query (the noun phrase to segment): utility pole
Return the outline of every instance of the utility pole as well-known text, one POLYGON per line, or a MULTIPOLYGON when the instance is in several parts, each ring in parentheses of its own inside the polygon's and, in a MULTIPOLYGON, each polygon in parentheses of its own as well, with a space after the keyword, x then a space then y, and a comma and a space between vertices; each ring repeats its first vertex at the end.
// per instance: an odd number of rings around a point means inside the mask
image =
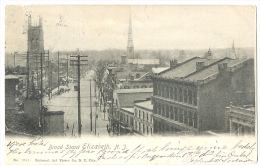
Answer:
POLYGON ((98 103, 96 101, 96 105, 95 116, 95 136, 96 134, 96 125, 97 113, 97 109, 98 103))
POLYGON ((79 138, 81 135, 81 114, 80 110, 81 112, 80 107, 80 57, 78 54, 78 65, 77 63, 78 67, 78 132, 79 138))
POLYGON ((29 74, 30 76, 29 71, 29 51, 27 51, 27 89, 26 96, 28 100, 29 94, 29 74))
POLYGON ((81 57, 87 57, 89 56, 85 56, 81 55, 83 56, 78 55, 74 56, 72 55, 69 57, 74 57, 76 58, 77 56, 77 61, 76 59, 72 60, 69 61, 74 62, 76 62, 76 64, 70 64, 73 65, 77 66, 78 70, 78 137, 81 137, 81 127, 82 129, 81 120, 81 114, 80 99, 80 66, 83 65, 88 65, 86 64, 80 64, 81 61, 89 61, 87 60, 80 60, 81 57))
POLYGON ((59 89, 59 50, 58 52, 58 91, 59 89))
POLYGON ((90 80, 90 108, 91 112, 90 113, 91 127, 91 133, 92 131, 92 102, 91 89, 91 78, 90 80))
POLYGON ((49 80, 48 87, 48 92, 49 90, 48 95, 50 101, 50 71, 51 73, 50 69, 50 65, 49 61, 50 63, 49 56, 49 49, 48 52, 48 82, 49 80))
POLYGON ((41 106, 40 111, 41 109, 40 120, 42 130, 42 134, 44 133, 43 118, 44 120, 43 116, 44 112, 43 114, 43 96, 44 98, 43 91, 43 76, 42 78, 43 70, 43 55, 41 51, 41 97, 40 95, 41 99, 41 106))
POLYGON ((67 88, 69 83, 68 77, 69 75, 69 66, 68 61, 69 63, 68 58, 68 52, 67 55, 67 88))

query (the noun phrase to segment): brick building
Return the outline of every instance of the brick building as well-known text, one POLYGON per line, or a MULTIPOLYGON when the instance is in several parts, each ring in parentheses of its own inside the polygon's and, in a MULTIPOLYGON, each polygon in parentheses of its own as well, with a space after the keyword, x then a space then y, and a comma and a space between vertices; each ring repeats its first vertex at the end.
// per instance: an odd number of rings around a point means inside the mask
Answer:
POLYGON ((160 76, 156 76, 152 77, 154 85, 154 89, 152 98, 153 102, 154 134, 193 134, 202 134, 206 131, 214 131, 229 132, 229 118, 226 112, 225 107, 229 106, 230 102, 243 104, 250 103, 254 103, 254 60, 250 59, 236 60, 227 58, 219 59, 208 59, 197 57, 195 57, 188 60, 160 73, 160 76))
POLYGON ((154 134, 153 133, 153 116, 152 118, 153 110, 152 112, 153 106, 150 99, 149 100, 143 101, 136 101, 134 105, 134 132, 145 136, 154 134))
POLYGON ((110 103, 109 112, 109 125, 110 133, 112 133, 115 135, 117 135, 132 134, 134 126, 134 101, 139 100, 144 100, 148 98, 151 98, 153 90, 152 88, 146 88, 144 89, 119 89, 114 92, 113 97, 113 102, 110 103))
POLYGON ((18 106, 16 102, 17 100, 18 95, 18 91, 19 77, 18 77, 14 75, 6 75, 5 78, 5 110, 15 110, 17 107, 18 106))
POLYGON ((231 105, 229 108, 230 122, 230 134, 239 136, 248 135, 248 134, 253 135, 255 134, 255 107, 251 106, 245 106, 243 107, 239 106, 235 106, 231 105))

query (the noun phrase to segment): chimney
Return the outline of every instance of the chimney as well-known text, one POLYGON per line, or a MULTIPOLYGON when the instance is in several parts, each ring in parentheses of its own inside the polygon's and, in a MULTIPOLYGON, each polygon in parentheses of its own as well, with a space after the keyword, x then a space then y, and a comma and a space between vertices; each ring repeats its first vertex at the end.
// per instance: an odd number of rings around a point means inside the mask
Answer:
POLYGON ((176 59, 172 60, 170 60, 170 68, 172 68, 176 66, 178 65, 176 64, 178 64, 176 59))
POLYGON ((227 63, 219 63, 218 66, 218 71, 220 72, 228 70, 227 69, 227 63))
POLYGON ((205 62, 196 62, 196 69, 197 71, 201 70, 204 66, 205 62))

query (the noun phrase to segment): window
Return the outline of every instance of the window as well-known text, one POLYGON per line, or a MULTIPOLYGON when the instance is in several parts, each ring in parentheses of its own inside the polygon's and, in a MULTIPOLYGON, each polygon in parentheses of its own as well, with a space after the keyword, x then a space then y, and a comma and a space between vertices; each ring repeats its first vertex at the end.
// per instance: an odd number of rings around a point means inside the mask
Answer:
POLYGON ((196 105, 197 105, 197 91, 193 91, 193 104, 196 105))
POLYGON ((173 112, 173 108, 174 107, 170 106, 170 119, 173 119, 174 111, 173 112))
POLYGON ((188 103, 191 104, 192 104, 192 91, 190 90, 188 90, 188 103))
POLYGON ((127 125, 129 122, 129 118, 128 120, 129 116, 127 114, 126 119, 127 117, 127 125))
POLYGON ((169 118, 169 106, 166 106, 166 118, 169 118))
POLYGON ((138 117, 137 109, 135 109, 135 116, 138 117))
POLYGON ((138 89, 140 87, 138 86, 134 86, 134 89, 138 89))
POLYGON ((173 87, 170 87, 170 97, 172 100, 174 95, 173 94, 173 87))
POLYGON ((145 125, 143 123, 143 132, 145 135, 145 125))
POLYGON ((149 117, 147 112, 147 121, 149 121, 149 117))
POLYGON ((143 110, 143 119, 145 119, 145 112, 143 110))
POLYGON ((146 129, 147 132, 147 136, 149 134, 149 130, 147 125, 147 131, 146 129))
POLYGON ((178 121, 178 108, 176 107, 174 108, 174 112, 175 116, 174 114, 175 120, 176 121, 178 121))
POLYGON ((168 99, 169 97, 169 86, 166 86, 165 88, 166 92, 165 90, 166 96, 168 99))
POLYGON ((185 88, 184 93, 184 101, 186 104, 188 100, 187 95, 187 90, 185 88))
POLYGON ((180 87, 178 90, 178 101, 181 102, 183 101, 182 90, 180 87))
POLYGON ((139 121, 139 132, 141 132, 141 123, 139 121))
POLYGON ((141 111, 139 109, 139 116, 137 117, 141 118, 141 111))
POLYGON ((141 88, 147 88, 147 86, 146 85, 142 85, 141 88))
POLYGON ((130 89, 130 87, 128 86, 124 86, 124 89, 130 89))
POLYGON ((140 78, 140 73, 136 73, 136 78, 140 78))
POLYGON ((162 97, 166 97, 165 96, 164 86, 161 86, 162 92, 162 97))
POLYGON ((174 88, 174 100, 178 101, 177 100, 177 88, 174 88))

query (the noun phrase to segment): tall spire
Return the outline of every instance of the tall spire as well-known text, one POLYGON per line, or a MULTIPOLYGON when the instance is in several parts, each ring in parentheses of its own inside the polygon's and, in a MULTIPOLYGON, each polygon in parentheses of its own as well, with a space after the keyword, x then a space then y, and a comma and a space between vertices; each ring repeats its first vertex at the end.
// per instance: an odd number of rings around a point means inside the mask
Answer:
POLYGON ((134 50, 133 39, 132 30, 131 15, 131 10, 130 12, 129 23, 128 38, 127 50, 127 54, 128 58, 134 58, 134 50))

